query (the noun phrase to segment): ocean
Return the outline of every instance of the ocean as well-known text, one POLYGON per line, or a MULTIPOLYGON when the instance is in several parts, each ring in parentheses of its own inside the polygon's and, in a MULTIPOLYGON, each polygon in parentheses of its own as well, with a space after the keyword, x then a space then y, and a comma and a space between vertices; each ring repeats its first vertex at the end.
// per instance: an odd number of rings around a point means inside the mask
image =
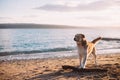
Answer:
MULTIPOLYGON (((115 38, 120 39, 120 32, 119 28, 88 28, 70 29, 71 28, 61 29, 26 29, 22 28, 24 29, 0 29, 0 60, 5 60, 22 59, 33 59, 42 58, 40 59, 47 58, 53 58, 62 57, 77 56, 77 49, 75 41, 73 39, 75 34, 80 33, 85 34, 87 40, 90 41, 91 41, 97 37, 102 36, 100 37, 109 38, 115 38)), ((119 53, 120 51, 120 40, 101 40, 96 46, 97 50, 97 54, 114 53, 119 53)))

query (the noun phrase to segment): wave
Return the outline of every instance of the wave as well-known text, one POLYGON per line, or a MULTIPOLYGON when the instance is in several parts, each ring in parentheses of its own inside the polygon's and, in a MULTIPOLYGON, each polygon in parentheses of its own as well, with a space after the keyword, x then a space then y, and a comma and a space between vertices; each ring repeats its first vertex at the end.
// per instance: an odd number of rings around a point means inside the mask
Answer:
POLYGON ((37 53, 41 53, 52 52, 65 51, 71 51, 76 49, 72 47, 68 47, 70 48, 60 48, 46 49, 40 50, 26 51, 19 51, 5 52, 0 52, 0 56, 12 55, 23 54, 28 54, 37 53))
MULTIPOLYGON (((40 53, 53 52, 66 51, 71 51, 76 50, 76 49, 75 45, 74 47, 68 46, 70 47, 65 47, 67 48, 63 47, 59 48, 45 49, 37 50, 23 51, 12 51, 0 52, 0 56, 13 55, 23 54, 27 54, 40 53)), ((107 41, 117 41, 118 44, 119 42, 120 44, 119 40, 120 42, 120 39, 118 38, 104 38, 106 37, 102 38, 102 40, 107 41)), ((99 47, 98 50, 105 50, 116 49, 120 49, 120 46, 115 46, 117 47, 108 47, 106 48, 104 47, 105 48, 99 47)), ((99 43, 102 45, 103 45, 103 43, 99 43)), ((108 43, 107 45, 109 45, 108 43)))

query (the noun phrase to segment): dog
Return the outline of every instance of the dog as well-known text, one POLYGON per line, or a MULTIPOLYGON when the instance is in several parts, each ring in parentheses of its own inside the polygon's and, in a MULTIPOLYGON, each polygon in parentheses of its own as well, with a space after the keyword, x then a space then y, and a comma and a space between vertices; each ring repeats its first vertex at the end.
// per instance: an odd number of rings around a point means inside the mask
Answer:
POLYGON ((85 68, 87 58, 91 53, 94 57, 95 63, 95 65, 97 65, 96 58, 96 52, 95 45, 96 45, 98 41, 102 39, 103 38, 99 37, 90 42, 87 41, 84 34, 76 34, 74 38, 75 43, 76 42, 78 50, 79 57, 80 63, 80 67, 78 68, 85 68))

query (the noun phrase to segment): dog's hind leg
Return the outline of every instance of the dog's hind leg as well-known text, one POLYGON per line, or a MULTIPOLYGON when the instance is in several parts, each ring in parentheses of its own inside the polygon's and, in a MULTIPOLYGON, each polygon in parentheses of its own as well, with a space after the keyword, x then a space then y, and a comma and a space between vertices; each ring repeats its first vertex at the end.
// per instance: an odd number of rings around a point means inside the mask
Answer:
POLYGON ((96 56, 97 58, 96 54, 96 50, 94 46, 92 53, 94 58, 95 64, 96 65, 97 65, 96 56))

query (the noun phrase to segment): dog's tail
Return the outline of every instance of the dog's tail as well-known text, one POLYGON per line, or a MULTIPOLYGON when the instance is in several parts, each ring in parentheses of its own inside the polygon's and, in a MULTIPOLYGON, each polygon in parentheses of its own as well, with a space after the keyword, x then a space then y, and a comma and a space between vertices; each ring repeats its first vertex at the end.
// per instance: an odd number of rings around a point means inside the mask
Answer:
POLYGON ((95 44, 96 44, 96 43, 103 38, 99 37, 95 39, 91 42, 95 44))

